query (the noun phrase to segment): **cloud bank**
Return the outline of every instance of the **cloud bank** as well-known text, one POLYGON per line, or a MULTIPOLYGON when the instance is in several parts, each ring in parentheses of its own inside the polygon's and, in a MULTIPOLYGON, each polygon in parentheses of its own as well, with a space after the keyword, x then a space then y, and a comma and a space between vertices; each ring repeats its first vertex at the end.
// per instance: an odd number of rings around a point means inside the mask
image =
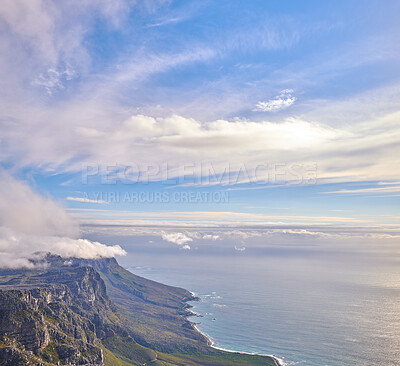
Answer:
POLYGON ((29 260, 36 252, 49 252, 65 258, 72 257, 88 259, 96 259, 104 257, 111 257, 125 255, 126 253, 119 245, 109 246, 100 243, 82 239, 73 239, 68 237, 48 236, 33 236, 20 233, 5 227, 0 227, 0 267, 4 268, 33 267, 29 260))
MULTIPOLYGON (((207 226, 203 228, 194 224, 190 227, 176 224, 170 228, 162 225, 158 226, 147 223, 147 226, 131 225, 115 225, 114 227, 109 225, 82 226, 86 235, 95 232, 97 237, 101 237, 109 241, 116 237, 124 238, 125 242, 134 243, 131 251, 142 252, 157 250, 177 254, 176 248, 172 245, 165 245, 165 238, 191 238, 190 246, 193 250, 191 255, 257 255, 261 253, 278 253, 289 248, 295 252, 302 249, 322 251, 343 252, 355 250, 359 253, 379 249, 379 253, 389 248, 397 248, 400 235, 399 226, 389 225, 334 225, 312 224, 308 225, 292 224, 246 225, 242 223, 237 225, 222 224, 214 227, 207 226), (213 241, 204 239, 204 235, 216 235, 220 239, 213 241), (151 242, 151 248, 149 248, 149 238, 151 242)), ((177 245, 181 250, 186 244, 177 245)))
MULTIPOLYGON (((205 122, 177 115, 166 117, 154 117, 146 115, 133 115, 121 121, 106 117, 98 119, 96 126, 88 126, 81 118, 87 117, 84 111, 70 119, 75 110, 65 110, 65 116, 53 117, 49 111, 41 115, 42 121, 32 116, 29 120, 21 116, 16 129, 16 122, 0 123, 0 133, 6 143, 0 155, 0 160, 11 162, 19 167, 34 166, 58 171, 77 172, 82 171, 82 166, 123 164, 137 166, 139 171, 150 164, 156 167, 152 180, 162 180, 166 175, 163 167, 168 165, 168 178, 183 177, 182 167, 212 162, 212 171, 217 175, 223 175, 229 165, 230 172, 240 172, 244 162, 248 171, 253 171, 270 163, 279 164, 301 165, 314 163, 318 165, 318 179, 338 182, 400 179, 399 171, 392 168, 400 163, 399 145, 400 131, 398 124, 399 112, 384 116, 374 116, 360 124, 354 124, 333 128, 326 125, 293 117, 286 118, 282 121, 220 120, 205 122), (46 129, 41 128, 45 118, 46 129)), ((243 176, 240 182, 250 181, 253 177, 243 176)), ((147 178, 143 173, 138 179, 147 178)), ((195 171, 195 176, 203 173, 195 171)), ((131 178, 137 180, 137 174, 131 178)))
POLYGON ((79 228, 77 224, 64 210, 62 206, 47 198, 42 197, 33 191, 28 185, 15 179, 4 171, 0 171, 0 267, 14 268, 19 267, 28 267, 33 266, 29 260, 35 252, 50 252, 65 257, 73 257, 91 259, 103 257, 112 257, 127 254, 119 245, 109 246, 100 243, 78 238, 79 228))

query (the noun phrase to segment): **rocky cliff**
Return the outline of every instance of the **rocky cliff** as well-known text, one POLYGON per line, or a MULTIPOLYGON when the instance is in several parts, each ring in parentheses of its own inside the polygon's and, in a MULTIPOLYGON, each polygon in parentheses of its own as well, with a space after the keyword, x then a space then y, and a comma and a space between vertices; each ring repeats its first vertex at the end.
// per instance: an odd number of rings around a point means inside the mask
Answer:
MULTIPOLYGON (((100 340, 118 328, 118 320, 112 309, 111 304, 107 297, 104 283, 96 271, 90 267, 83 267, 70 270, 51 270, 44 273, 33 273, 29 276, 25 276, 24 283, 4 285, 0 287, 0 340, 2 344, 0 351, 0 365, 36 365, 44 362, 75 365, 103 365, 103 356, 100 344, 100 340)), ((10 276, 9 282, 20 282, 17 277, 10 276)))

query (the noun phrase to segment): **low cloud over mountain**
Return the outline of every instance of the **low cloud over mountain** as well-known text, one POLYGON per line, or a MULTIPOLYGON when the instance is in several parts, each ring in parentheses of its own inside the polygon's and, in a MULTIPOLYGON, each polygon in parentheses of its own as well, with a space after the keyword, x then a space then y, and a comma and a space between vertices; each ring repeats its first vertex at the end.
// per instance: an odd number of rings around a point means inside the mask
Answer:
POLYGON ((66 257, 74 257, 92 259, 103 257, 112 257, 116 255, 124 255, 125 251, 119 245, 111 246, 78 238, 79 228, 75 221, 64 211, 63 207, 50 199, 43 197, 36 193, 27 185, 15 179, 3 170, 0 174, 1 185, 0 190, 0 267, 14 268, 19 267, 29 267, 33 265, 29 260, 35 252, 49 252, 66 257))

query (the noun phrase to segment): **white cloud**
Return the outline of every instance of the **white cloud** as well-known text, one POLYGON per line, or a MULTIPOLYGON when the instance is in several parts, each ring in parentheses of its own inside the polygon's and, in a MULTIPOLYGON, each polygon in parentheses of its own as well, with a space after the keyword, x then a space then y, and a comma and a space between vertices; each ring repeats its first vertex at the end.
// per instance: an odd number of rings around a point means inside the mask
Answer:
POLYGON ((66 197, 66 200, 71 201, 79 202, 84 203, 88 203, 103 204, 107 204, 111 203, 109 201, 99 200, 95 200, 87 198, 77 197, 66 197))
MULTIPOLYGON (((189 217, 187 211, 151 212, 142 212, 89 209, 78 209, 72 208, 67 211, 80 218, 84 223, 95 224, 102 223, 112 225, 132 225, 145 226, 150 223, 157 226, 204 227, 218 227, 224 224, 228 224, 237 225, 241 224, 245 225, 250 223, 259 225, 263 224, 292 223, 312 224, 319 223, 328 223, 332 224, 339 223, 370 223, 372 221, 363 217, 339 216, 322 216, 286 215, 271 215, 225 211, 221 212, 211 211, 191 211, 189 217)), ((201 234, 192 231, 179 234, 192 239, 201 239, 201 234)), ((232 231, 232 234, 236 232, 245 239, 249 232, 247 231, 232 231)), ((168 238, 170 234, 163 231, 158 234, 161 235, 166 234, 168 238)))
POLYGON ((0 267, 4 267, 13 268, 22 266, 29 267, 29 259, 33 257, 34 253, 39 252, 50 252, 53 254, 59 255, 65 258, 72 257, 91 259, 97 259, 103 257, 111 257, 125 255, 126 253, 119 245, 109 246, 97 242, 93 242, 85 239, 75 239, 67 237, 51 236, 36 236, 23 234, 5 227, 0 227, 0 250, 1 256, 0 263, 0 267))
MULTIPOLYGON (((80 104, 66 106, 62 110, 50 107, 45 110, 35 108, 8 110, 9 106, 4 105, 5 111, 14 116, 5 118, 0 122, 0 134, 7 143, 2 146, 0 160, 10 162, 20 167, 33 166, 60 171, 79 171, 83 164, 117 162, 136 163, 139 167, 151 163, 160 167, 160 172, 153 179, 163 179, 163 163, 168 162, 170 179, 182 175, 182 167, 200 162, 211 162, 216 175, 223 173, 228 165, 232 171, 240 169, 244 160, 247 168, 254 172, 257 167, 270 163, 302 164, 306 162, 316 162, 318 179, 334 181, 387 180, 400 178, 400 171, 392 167, 400 164, 399 140, 400 130, 398 123, 400 112, 378 114, 371 109, 369 119, 347 124, 336 128, 299 118, 287 118, 282 121, 220 120, 205 122, 177 115, 158 118, 146 115, 134 115, 119 121, 113 117, 115 110, 107 111, 89 103, 84 106, 80 104), (96 119, 96 125, 89 122, 96 119), (95 118, 100 113, 101 118, 95 118)), ((238 182, 249 181, 248 177, 242 176, 238 182)), ((196 176, 202 172, 195 171, 196 176)))
MULTIPOLYGON (((187 237, 198 238, 198 234, 208 234, 221 236, 219 241, 212 243, 197 239, 194 245, 189 243, 191 248, 185 250, 198 250, 209 255, 224 253, 228 255, 235 253, 240 256, 248 252, 256 253, 270 253, 270 248, 287 248, 311 251, 330 250, 337 252, 338 248, 344 252, 357 248, 357 251, 370 250, 373 246, 380 252, 389 246, 396 248, 400 236, 399 221, 400 217, 394 217, 391 224, 381 224, 388 222, 386 216, 381 222, 370 225, 359 224, 345 225, 340 223, 322 224, 311 223, 307 224, 261 224, 257 225, 253 223, 247 224, 239 223, 235 225, 222 223, 217 227, 211 229, 209 225, 202 228, 191 221, 191 226, 175 223, 173 228, 168 227, 166 223, 157 226, 153 223, 142 223, 142 226, 134 225, 119 226, 99 225, 83 227, 83 231, 88 234, 95 232, 100 237, 104 235, 132 237, 135 242, 142 246, 144 250, 148 250, 148 238, 153 239, 152 249, 157 249, 174 251, 174 247, 165 248, 162 243, 161 232, 184 233, 187 237)), ((189 244, 185 244, 175 247, 183 251, 183 246, 189 244)))
POLYGON ((220 237, 219 235, 204 234, 206 235, 203 235, 202 239, 211 240, 215 241, 221 238, 220 237))
POLYGON ((0 28, 2 32, 2 42, 0 42, 0 52, 3 56, 3 62, 0 66, 0 74, 3 82, 12 84, 14 95, 18 90, 23 96, 30 85, 42 87, 50 96, 56 91, 64 88, 69 80, 78 76, 86 75, 92 65, 92 61, 86 37, 96 22, 106 22, 105 26, 109 31, 122 30, 132 8, 140 8, 149 14, 169 0, 147 0, 139 2, 135 0, 89 0, 85 1, 73 0, 65 2, 50 0, 15 0, 0 2, 0 28))
POLYGON ((285 109, 294 104, 297 99, 296 97, 292 96, 293 90, 291 89, 285 89, 281 91, 280 95, 274 98, 267 101, 261 101, 256 104, 254 111, 269 112, 273 112, 285 109))
POLYGON ((91 6, 88 2, 79 6, 75 0, 65 3, 42 0, 16 0, 0 2, 0 22, 1 28, 6 31, 1 35, 4 40, 0 45, 0 51, 4 56, 4 67, 0 69, 0 74, 6 83, 11 83, 14 94, 21 93, 22 96, 28 90, 30 85, 40 86, 50 95, 55 91, 64 87, 64 82, 71 79, 77 70, 84 70, 89 63, 89 58, 83 43, 85 28, 80 22, 83 16, 90 15, 90 11, 96 13, 95 6, 91 6))
POLYGON ((187 250, 191 249, 190 246, 185 243, 187 243, 192 241, 194 240, 185 234, 179 232, 175 233, 171 233, 163 232, 161 236, 163 240, 173 243, 177 245, 181 246, 181 249, 187 250))
MULTIPOLYGON (((3 152, 4 159, 14 160, 16 156, 21 158, 22 164, 39 165, 46 161, 47 165, 53 169, 80 170, 83 164, 118 162, 134 163, 139 167, 151 163, 161 168, 168 161, 169 174, 171 178, 181 175, 182 166, 205 161, 213 162, 211 168, 218 174, 222 173, 229 163, 232 170, 239 169, 245 160, 248 167, 253 170, 258 166, 272 161, 277 162, 293 158, 297 161, 313 158, 315 149, 319 149, 347 134, 342 131, 293 118, 277 123, 272 122, 238 121, 219 120, 206 123, 176 115, 160 118, 142 115, 135 115, 121 123, 113 122, 113 128, 108 121, 98 121, 98 127, 74 127, 66 122, 55 125, 49 118, 46 130, 39 128, 39 122, 27 126, 27 132, 32 138, 21 143, 22 136, 4 128, 4 138, 10 141, 9 150, 3 152)), ((69 110, 64 118, 68 119, 77 111, 69 110)), ((161 169, 158 178, 164 173, 161 169)))
POLYGON ((36 194, 28 185, 15 179, 4 171, 0 171, 0 226, 7 227, 16 231, 29 235, 49 236, 53 235, 68 236, 76 237, 79 233, 77 224, 65 211, 62 206, 49 199, 36 194))
POLYGON ((75 257, 91 259, 102 257, 110 257, 127 254, 119 245, 107 246, 100 243, 78 238, 79 230, 76 223, 64 210, 62 206, 47 198, 42 197, 33 191, 28 185, 16 180, 4 171, 0 171, 0 267, 6 267, 10 268, 31 266, 29 260, 35 252, 49 252, 66 257, 75 257))
POLYGON ((37 78, 32 81, 32 85, 40 86, 45 88, 48 94, 51 95, 56 91, 64 88, 64 82, 67 81, 72 80, 75 74, 73 70, 67 68, 62 71, 60 71, 50 68, 46 74, 40 74, 37 78))
POLYGON ((324 192, 320 193, 327 194, 332 194, 355 195, 383 195, 400 194, 400 185, 398 185, 398 182, 394 183, 384 183, 384 182, 372 187, 365 188, 349 189, 342 189, 334 191, 324 192))
POLYGON ((320 237, 329 237, 332 235, 330 234, 319 231, 312 231, 304 229, 278 229, 276 230, 272 230, 267 233, 272 234, 282 235, 280 234, 287 235, 303 236, 320 237))

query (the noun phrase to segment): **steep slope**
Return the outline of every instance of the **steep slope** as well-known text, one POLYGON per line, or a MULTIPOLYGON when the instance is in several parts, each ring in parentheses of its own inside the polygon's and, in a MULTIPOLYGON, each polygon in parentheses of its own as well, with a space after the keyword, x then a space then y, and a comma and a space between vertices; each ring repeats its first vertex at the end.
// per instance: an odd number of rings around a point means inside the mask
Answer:
POLYGON ((182 289, 161 284, 135 275, 121 267, 114 258, 94 261, 80 261, 80 265, 91 265, 99 272, 106 284, 109 296, 115 303, 127 321, 126 325, 130 330, 132 336, 141 344, 153 347, 160 351, 167 352, 209 352, 208 340, 193 327, 192 323, 184 317, 189 314, 187 301, 196 300, 189 291, 182 289))
POLYGON ((152 281, 133 274, 120 266, 114 258, 95 260, 73 260, 80 265, 90 265, 98 271, 105 282, 109 296, 116 304, 126 320, 126 326, 129 332, 137 342, 155 349, 160 361, 183 366, 190 365, 239 365, 244 366, 249 365, 278 366, 277 361, 270 357, 221 351, 210 347, 208 339, 196 330, 191 322, 185 318, 190 313, 187 301, 196 300, 190 292, 184 289, 169 286, 152 281))
POLYGON ((119 356, 113 354, 114 348, 124 344, 129 350, 129 365, 141 365, 154 359, 157 353, 136 343, 122 326, 120 315, 108 298, 105 285, 98 273, 91 267, 75 267, 63 266, 42 271, 10 271, 1 273, 0 284, 0 365, 38 365, 42 364, 103 365, 108 356, 119 361, 119 356))
POLYGON ((103 365, 103 355, 97 338, 95 325, 89 319, 69 309, 75 305, 74 297, 66 285, 51 285, 47 286, 14 290, 0 290, 0 332, 2 344, 0 351, 0 365, 35 365, 46 362, 53 363, 58 362, 81 365, 86 364, 103 365))

